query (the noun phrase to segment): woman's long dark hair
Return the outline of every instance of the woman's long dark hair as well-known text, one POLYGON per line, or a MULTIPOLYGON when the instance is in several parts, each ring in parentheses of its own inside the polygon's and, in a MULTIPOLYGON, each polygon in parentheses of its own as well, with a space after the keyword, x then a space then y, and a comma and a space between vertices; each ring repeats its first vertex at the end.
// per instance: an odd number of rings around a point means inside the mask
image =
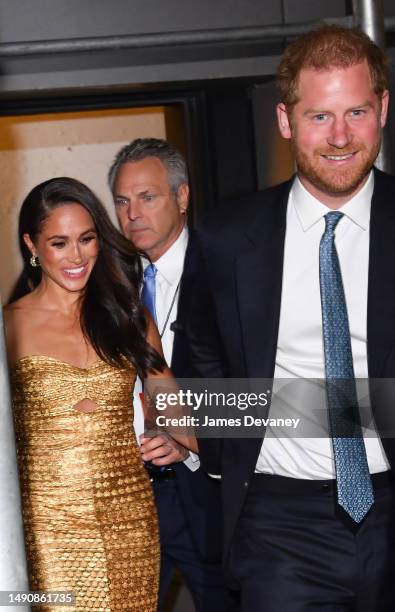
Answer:
POLYGON ((165 365, 164 359, 146 342, 147 323, 139 297, 139 289, 142 278, 142 267, 140 254, 134 247, 113 225, 103 205, 89 188, 77 180, 65 176, 46 181, 33 188, 24 201, 19 215, 19 241, 24 263, 24 270, 12 293, 11 301, 17 299, 37 286, 41 280, 41 269, 30 265, 31 254, 24 242, 23 235, 28 233, 33 243, 37 240, 44 222, 54 209, 72 203, 79 203, 92 217, 97 232, 99 248, 98 257, 89 279, 82 299, 80 320, 83 332, 101 358, 112 365, 119 367, 123 366, 123 358, 126 358, 134 364, 141 377, 152 371, 162 371, 165 365))

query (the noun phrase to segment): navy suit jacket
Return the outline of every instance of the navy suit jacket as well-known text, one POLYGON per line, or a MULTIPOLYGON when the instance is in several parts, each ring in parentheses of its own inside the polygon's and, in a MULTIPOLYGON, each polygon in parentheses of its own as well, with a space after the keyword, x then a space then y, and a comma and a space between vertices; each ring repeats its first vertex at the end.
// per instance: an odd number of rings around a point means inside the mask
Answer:
MULTIPOLYGON (((219 210, 197 234, 201 257, 194 297, 191 305, 189 326, 190 350, 194 368, 202 377, 272 378, 274 373, 281 300, 286 213, 292 180, 275 187, 240 198, 225 209, 219 210)), ((370 378, 395 377, 395 178, 375 169, 375 183, 371 209, 367 328, 368 369, 370 378)), ((225 533, 225 551, 227 551, 253 475, 262 439, 246 439, 200 440, 201 458, 207 471, 222 475, 225 533)), ((391 465, 395 470, 395 447, 392 439, 385 438, 383 444, 391 465)), ((380 415, 395 414, 395 390, 380 415)))
MULTIPOLYGON (((171 466, 176 470, 177 486, 187 519, 189 529, 197 549, 203 561, 220 562, 222 554, 222 529, 220 483, 210 478, 201 467, 193 472, 181 462, 171 466)), ((192 291, 196 276, 199 262, 194 232, 190 230, 189 237, 180 289, 176 322, 171 323, 174 334, 171 368, 176 378, 190 378, 192 373, 190 349, 186 331, 192 291)))

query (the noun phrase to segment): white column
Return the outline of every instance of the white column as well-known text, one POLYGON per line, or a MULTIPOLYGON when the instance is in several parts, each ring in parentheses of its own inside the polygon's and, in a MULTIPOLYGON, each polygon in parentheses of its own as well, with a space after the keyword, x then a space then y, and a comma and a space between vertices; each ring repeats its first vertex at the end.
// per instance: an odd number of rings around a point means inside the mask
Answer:
MULTIPOLYGON (((353 10, 356 21, 360 28, 380 47, 385 51, 386 46, 385 41, 384 13, 383 0, 353 0, 353 10)), ((391 173, 392 169, 392 158, 391 143, 387 124, 382 133, 382 142, 381 149, 375 163, 378 168, 391 173)))
MULTIPOLYGON (((20 495, 13 420, 10 399, 8 372, 3 330, 3 319, 0 307, 0 591, 28 591, 28 583, 20 495)), ((30 607, 10 606, 2 606, 1 610, 13 611, 30 609, 30 607)), ((4 595, 0 598, 4 601, 4 595)))

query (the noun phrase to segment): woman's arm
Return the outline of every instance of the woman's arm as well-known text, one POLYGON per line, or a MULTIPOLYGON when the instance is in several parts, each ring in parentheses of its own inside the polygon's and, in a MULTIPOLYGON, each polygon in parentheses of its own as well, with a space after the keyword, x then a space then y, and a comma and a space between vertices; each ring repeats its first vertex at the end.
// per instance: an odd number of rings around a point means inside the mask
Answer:
MULTIPOLYGON (((167 405, 165 409, 159 411, 156 406, 158 396, 160 393, 161 402, 166 401, 165 398, 169 393, 176 394, 179 392, 179 388, 170 368, 166 366, 162 372, 150 372, 144 380, 144 386, 146 397, 146 406, 145 415, 147 419, 153 421, 158 428, 168 436, 183 447, 192 451, 198 454, 198 447, 196 438, 192 428, 175 425, 182 416, 188 416, 189 412, 189 407, 179 405, 167 405), (172 426, 163 420, 166 419, 174 419, 172 426), (157 417, 162 417, 158 423, 157 417)), ((147 341, 161 356, 163 354, 160 337, 157 328, 150 315, 146 312, 147 320, 147 341)))

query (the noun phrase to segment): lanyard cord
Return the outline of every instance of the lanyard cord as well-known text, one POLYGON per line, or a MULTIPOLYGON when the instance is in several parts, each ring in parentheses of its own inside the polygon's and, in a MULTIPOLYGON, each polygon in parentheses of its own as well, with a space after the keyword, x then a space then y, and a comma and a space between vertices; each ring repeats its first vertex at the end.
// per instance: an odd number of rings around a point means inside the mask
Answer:
POLYGON ((179 291, 180 285, 181 280, 180 279, 173 295, 171 303, 166 315, 166 318, 162 329, 160 332, 160 339, 162 339, 164 333, 167 327, 171 313, 175 303, 175 301, 179 291))

